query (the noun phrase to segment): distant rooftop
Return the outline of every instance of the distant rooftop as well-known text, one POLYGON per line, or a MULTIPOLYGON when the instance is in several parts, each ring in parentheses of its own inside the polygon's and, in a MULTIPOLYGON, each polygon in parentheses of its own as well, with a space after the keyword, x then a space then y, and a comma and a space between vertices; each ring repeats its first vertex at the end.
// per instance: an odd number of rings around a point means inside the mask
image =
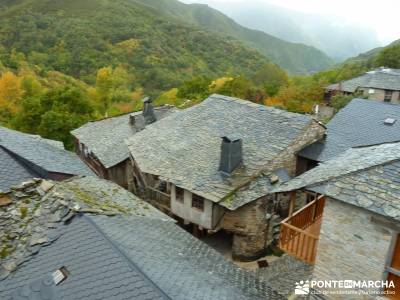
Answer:
POLYGON ((36 172, 25 165, 14 156, 6 150, 0 146, 0 191, 8 191, 11 187, 29 179, 37 177, 41 176, 36 172))
POLYGON ((61 142, 45 139, 38 136, 23 133, 9 129, 4 127, 0 127, 0 159, 0 189, 7 190, 14 184, 21 182, 23 180, 34 177, 46 177, 46 173, 58 173, 70 175, 93 175, 92 171, 73 153, 65 150, 61 142))
POLYGON ((83 299, 176 299, 180 300, 195 299, 284 299, 259 276, 253 272, 244 270, 225 260, 222 255, 176 225, 174 221, 145 202, 113 183, 92 177, 76 178, 55 184, 48 181, 32 181, 24 183, 0 199, 0 222, 0 229, 7 237, 7 251, 2 251, 0 258, 0 294, 3 299, 64 299, 68 300, 83 299), (56 280, 63 277, 60 273, 55 277, 53 273, 63 267, 69 272, 64 281, 58 284, 56 280), (12 214, 13 218, 7 217, 12 214), (30 200, 28 205, 26 199, 30 200))
MULTIPOLYGON (((107 169, 129 158, 129 152, 124 141, 126 139, 145 128, 145 121, 141 110, 138 112, 130 113, 115 117, 107 118, 102 120, 90 122, 76 129, 71 132, 81 143, 85 144, 88 148, 100 161, 107 169), (130 124, 130 120, 131 116, 135 118, 134 125, 130 124)), ((162 106, 154 108, 154 111, 157 121, 177 111, 176 107, 170 106, 162 106)))
POLYGON ((327 135, 325 139, 317 142, 307 147, 298 153, 299 156, 318 161, 325 161, 336 156, 352 147, 373 145, 383 143, 400 141, 400 105, 362 99, 353 99, 346 107, 339 111, 327 125, 327 135))
POLYGON ((336 157, 323 163, 307 172, 283 184, 278 188, 273 191, 278 192, 286 192, 305 188, 325 195, 372 211, 379 214, 392 218, 396 220, 400 220, 400 182, 399 178, 400 170, 400 142, 366 147, 354 148, 348 150, 336 157))
POLYGON ((367 72, 360 76, 338 83, 330 85, 326 88, 329 90, 338 90, 346 92, 353 93, 359 88, 373 88, 389 90, 400 90, 400 69, 377 68, 379 69, 367 72))
POLYGON ((235 98, 218 95, 212 95, 201 103, 157 122, 130 138, 127 142, 132 155, 143 172, 158 175, 163 179, 231 209, 235 209, 268 193, 269 181, 268 174, 264 174, 248 185, 239 188, 256 174, 266 168, 274 158, 295 141, 314 120, 309 116, 289 112, 235 98), (221 137, 233 135, 243 140, 243 167, 238 168, 228 178, 219 171, 219 166, 221 150, 221 137))

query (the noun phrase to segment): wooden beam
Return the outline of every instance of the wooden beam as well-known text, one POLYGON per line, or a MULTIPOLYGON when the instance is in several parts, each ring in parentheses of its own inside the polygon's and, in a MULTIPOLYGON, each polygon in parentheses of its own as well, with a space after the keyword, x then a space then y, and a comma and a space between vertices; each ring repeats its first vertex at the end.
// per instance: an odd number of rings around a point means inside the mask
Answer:
POLYGON ((293 214, 295 206, 296 198, 296 191, 292 191, 290 194, 289 212, 289 216, 290 218, 293 214))

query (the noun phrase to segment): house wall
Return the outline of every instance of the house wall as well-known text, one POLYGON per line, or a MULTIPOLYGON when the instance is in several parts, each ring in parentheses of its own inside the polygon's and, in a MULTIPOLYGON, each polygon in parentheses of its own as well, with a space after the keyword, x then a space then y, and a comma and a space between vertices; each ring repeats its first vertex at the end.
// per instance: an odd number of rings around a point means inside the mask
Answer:
POLYGON ((129 166, 130 162, 128 158, 126 160, 108 169, 107 170, 107 179, 116 183, 122 187, 126 189, 128 189, 128 173, 130 169, 129 166))
POLYGON ((204 199, 204 210, 202 211, 196 208, 192 207, 192 195, 193 195, 190 191, 184 190, 184 199, 183 203, 176 199, 176 186, 172 184, 171 189, 171 211, 176 215, 189 222, 194 223, 204 228, 209 229, 213 229, 215 224, 214 211, 218 216, 218 208, 214 208, 214 204, 211 200, 204 199))
POLYGON ((101 178, 108 179, 108 174, 107 170, 100 162, 95 156, 94 154, 90 152, 87 146, 79 141, 79 140, 75 138, 75 151, 77 155, 81 158, 81 160, 85 162, 91 169, 94 172, 101 178))
MULTIPOLYGON (((374 93, 370 94, 369 91, 371 89, 367 88, 363 88, 365 89, 362 89, 363 95, 369 99, 369 100, 384 101, 385 95, 385 90, 381 89, 373 89, 374 91, 374 93)), ((398 91, 393 91, 391 101, 391 103, 399 104, 400 102, 400 92, 398 91)))
MULTIPOLYGON (((380 280, 384 279, 384 269, 385 263, 390 251, 390 247, 392 239, 393 229, 388 226, 384 225, 373 220, 375 214, 364 209, 357 207, 329 198, 328 198, 325 205, 319 242, 314 272, 314 279, 319 280, 380 280)), ((351 295, 334 295, 336 299, 351 299, 351 295)), ((354 298, 360 299, 358 295, 354 298)))
POLYGON ((77 139, 75 139, 75 152, 99 177, 112 181, 117 184, 126 189, 128 189, 128 176, 130 169, 130 161, 131 160, 127 159, 120 163, 107 169, 97 158, 94 153, 90 152, 88 147, 77 139))
POLYGON ((291 174, 289 175, 295 176, 297 172, 297 152, 298 152, 307 146, 323 138, 325 130, 322 126, 315 121, 311 121, 310 125, 303 131, 293 143, 280 153, 280 155, 273 160, 270 165, 270 170, 272 171, 280 168, 284 168, 291 174))

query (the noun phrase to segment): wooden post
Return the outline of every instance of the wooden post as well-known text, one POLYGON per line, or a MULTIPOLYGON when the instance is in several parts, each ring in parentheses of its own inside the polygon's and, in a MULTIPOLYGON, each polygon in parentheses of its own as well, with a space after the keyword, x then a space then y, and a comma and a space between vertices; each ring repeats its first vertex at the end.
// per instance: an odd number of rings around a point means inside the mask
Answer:
POLYGON ((293 214, 295 205, 296 197, 296 191, 292 191, 290 194, 289 212, 289 216, 290 218, 293 214))

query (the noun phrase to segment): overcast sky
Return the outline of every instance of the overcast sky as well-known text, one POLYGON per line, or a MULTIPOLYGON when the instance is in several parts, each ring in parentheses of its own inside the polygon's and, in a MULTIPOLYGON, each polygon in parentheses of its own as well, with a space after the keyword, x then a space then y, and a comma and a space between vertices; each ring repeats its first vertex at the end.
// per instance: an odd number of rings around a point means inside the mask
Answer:
MULTIPOLYGON (((382 42, 386 44, 392 41, 400 38, 400 0, 250 0, 253 2, 264 2, 304 12, 319 14, 329 14, 341 17, 348 21, 356 24, 374 29, 382 42)), ((249 0, 212 0, 228 4, 233 2, 246 4, 249 0)), ((208 3, 208 0, 182 0, 182 2, 191 3, 208 3)))

